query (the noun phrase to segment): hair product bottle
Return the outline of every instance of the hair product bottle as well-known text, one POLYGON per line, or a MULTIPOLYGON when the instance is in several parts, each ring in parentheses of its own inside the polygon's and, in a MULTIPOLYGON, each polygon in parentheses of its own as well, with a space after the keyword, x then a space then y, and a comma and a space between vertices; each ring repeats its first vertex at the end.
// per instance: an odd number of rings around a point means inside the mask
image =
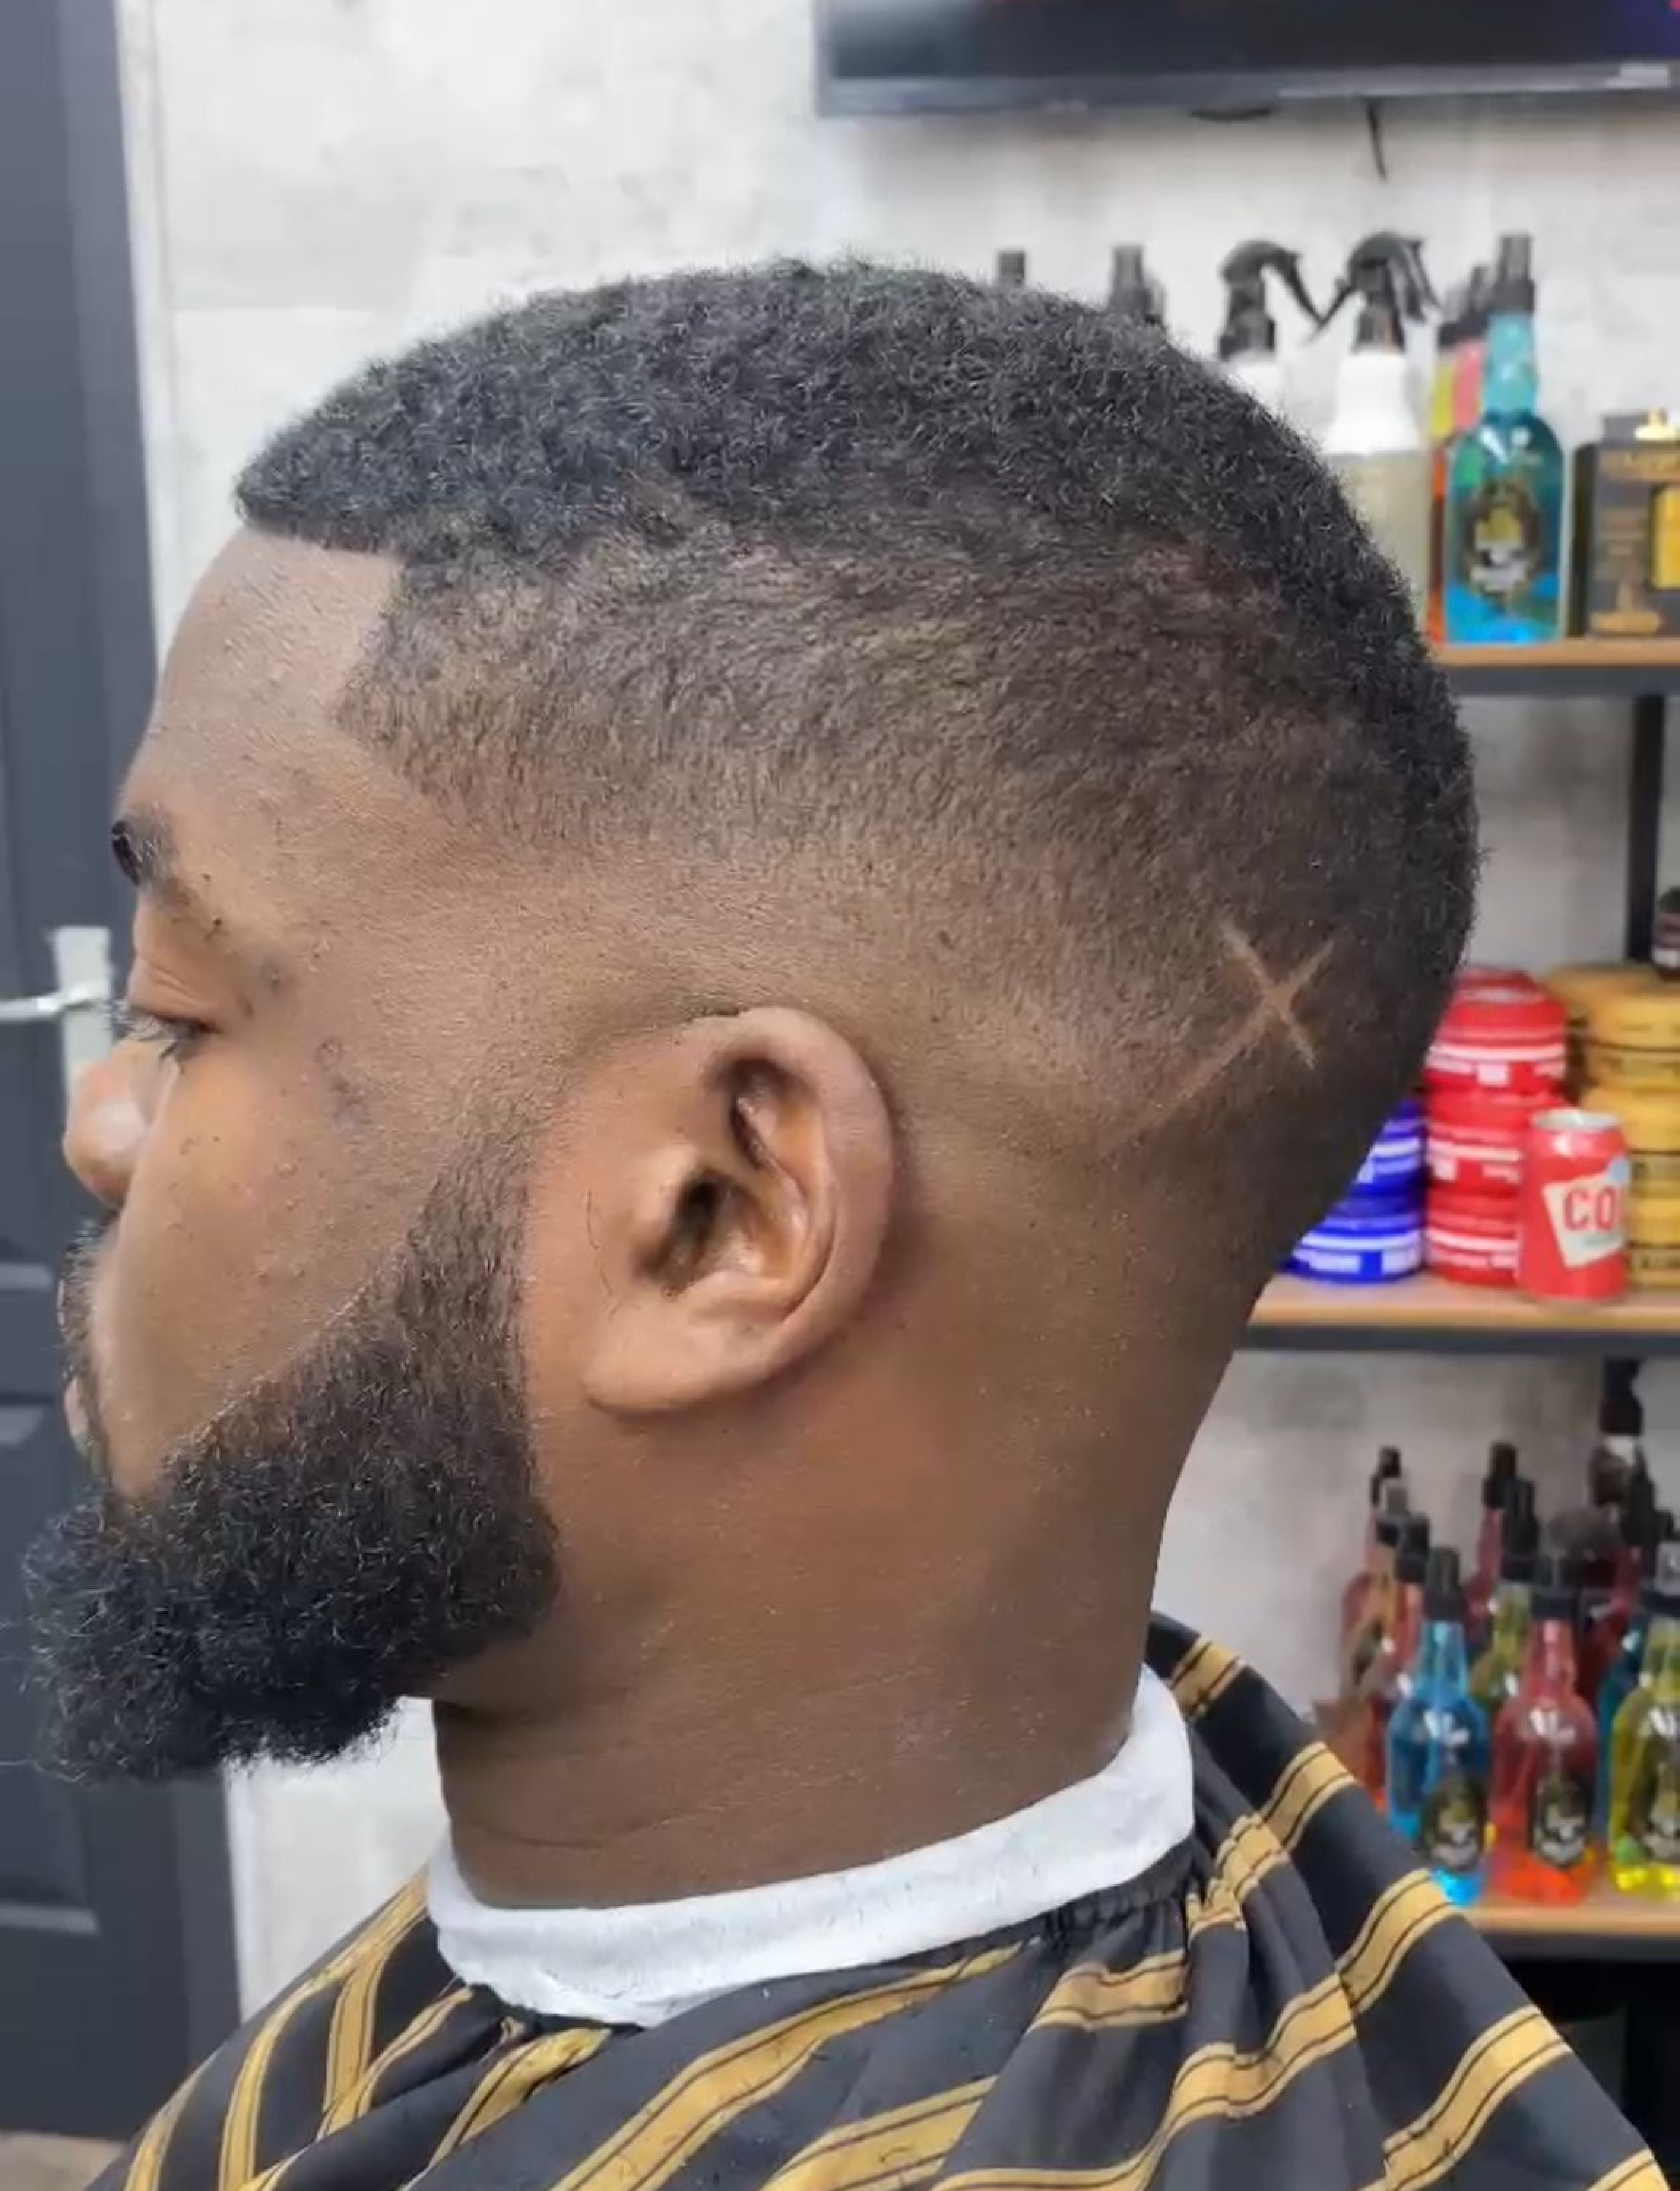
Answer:
POLYGON ((1376 1465, 1369 1481, 1367 1522, 1359 1566, 1345 1586, 1342 1594, 1339 1633, 1344 1643, 1359 1625, 1369 1604, 1376 1563, 1378 1519, 1388 1507, 1387 1486, 1397 1485, 1403 1511, 1405 1492, 1402 1458, 1399 1448, 1387 1445, 1379 1450, 1376 1465))
POLYGON ((1496 1888, 1526 1900, 1554 1904, 1576 1902, 1586 1893, 1593 1873, 1592 1836, 1598 1734, 1592 1710, 1578 1693, 1575 1638, 1578 1600, 1566 1562, 1553 1554, 1542 1562, 1532 1598, 1532 1625, 1528 1654, 1516 1694, 1502 1705, 1494 1726, 1491 1809, 1495 1834, 1492 1878, 1496 1888))
POLYGON ((1633 1617, 1624 1636, 1621 1648, 1600 1686, 1596 1704, 1599 1740, 1598 1783, 1595 1814, 1599 1830, 1608 1839, 1614 1731, 1622 1706, 1641 1682, 1649 1631, 1660 1600, 1666 1596, 1680 1601, 1680 1545, 1667 1541, 1672 1534, 1672 1516, 1660 1517, 1662 1542, 1648 1546, 1643 1565, 1645 1570, 1633 1617))
POLYGON ((1424 1590, 1429 1558, 1430 1524, 1426 1516, 1409 1514, 1401 1518, 1395 1560, 1395 1581, 1388 1597, 1387 1617, 1364 1673, 1360 1693, 1369 1714, 1369 1745, 1364 1784, 1379 1805, 1386 1802, 1387 1791, 1387 1727, 1395 1708, 1409 1690, 1421 1646, 1424 1590))
POLYGON ((1240 244, 1221 265, 1220 276, 1227 288, 1226 315, 1218 343, 1218 356, 1229 374, 1277 415, 1286 415, 1286 379, 1279 355, 1277 324, 1269 312, 1266 276, 1275 275, 1316 329, 1321 318, 1301 276, 1299 255, 1266 240, 1240 244))
POLYGON ((1353 345, 1338 372, 1332 414, 1324 434, 1324 450, 1375 540, 1409 583, 1420 617, 1426 611, 1430 575, 1431 458, 1429 442, 1413 401, 1404 325, 1433 301, 1416 241, 1385 231, 1364 239, 1350 257, 1341 288, 1324 317, 1326 325, 1351 296, 1359 299, 1353 345))
POLYGON ((1454 400, 1456 373, 1455 354, 1463 337, 1463 321, 1468 299, 1467 284, 1449 290, 1437 332, 1437 347, 1426 422, 1431 452, 1430 572, 1427 623, 1429 637, 1438 641, 1444 638, 1445 504, 1451 450, 1456 434, 1454 400))
POLYGON ((1428 1557, 1421 1642, 1414 1674, 1394 1707, 1387 1731, 1387 1807, 1392 1824, 1413 1843, 1449 1898, 1461 1904, 1478 1900, 1484 1888, 1488 1818, 1489 1734, 1485 1716, 1468 1694, 1462 1592, 1456 1551, 1439 1546, 1428 1557))
POLYGON ((1165 326, 1165 297, 1162 284, 1148 272, 1142 245, 1125 242, 1112 248, 1108 310, 1117 316, 1141 321, 1153 327, 1165 326))
POLYGON ((1017 248, 1002 248, 996 253, 994 278, 996 287, 1019 291, 1027 286, 1027 255, 1024 250, 1017 248))
POLYGON ((1490 296, 1482 415, 1475 429, 1455 445, 1448 481, 1446 636, 1454 642, 1524 643, 1555 639, 1559 625, 1565 466, 1558 435, 1539 414, 1531 239, 1524 234, 1501 238, 1490 296))
POLYGON ((1595 1608, 1583 1626, 1580 1652, 1580 1688, 1592 1704, 1618 1656, 1637 1607, 1641 1582, 1652 1568, 1652 1549, 1660 1539, 1654 1489, 1649 1475, 1641 1466, 1630 1477, 1625 1498, 1618 1511, 1619 1542, 1607 1599, 1595 1608))
POLYGON ((1611 1876, 1622 1892, 1671 1899, 1680 1898, 1680 1594, 1663 1581, 1654 1593, 1638 1684, 1626 1698, 1617 1714, 1613 1730, 1609 1837, 1611 1876))
POLYGON ((1467 1635, 1473 1652, 1485 1641, 1489 1607, 1500 1575, 1507 1494, 1518 1474, 1518 1448, 1506 1440, 1490 1445, 1488 1465, 1481 1486, 1481 1515, 1472 1572, 1466 1587, 1467 1635))
POLYGON ((1469 1692, 1492 1723, 1500 1709, 1516 1693, 1527 1659, 1532 1616, 1533 1585, 1537 1568, 1539 1534, 1531 1483, 1519 1476, 1506 1485, 1499 1575, 1493 1596, 1491 1631, 1485 1646, 1472 1662, 1469 1692))

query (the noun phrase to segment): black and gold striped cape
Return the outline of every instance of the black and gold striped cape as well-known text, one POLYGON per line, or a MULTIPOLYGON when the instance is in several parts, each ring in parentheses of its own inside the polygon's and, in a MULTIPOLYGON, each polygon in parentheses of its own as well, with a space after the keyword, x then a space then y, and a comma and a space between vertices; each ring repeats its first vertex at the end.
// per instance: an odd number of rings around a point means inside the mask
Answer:
POLYGON ((98 2191, 1422 2191, 1438 2183, 1460 2191, 1664 2191, 1663 2179, 1630 2128, 1466 1923, 1415 1869, 1345 1773, 1253 1673, 1218 1647, 1157 1621, 1148 1650, 1193 1728, 1197 1826, 1191 1843, 1142 1878, 1009 1933, 883 1967, 785 1980, 725 1997, 648 2031, 554 2023, 457 1982, 440 1958, 419 1886, 411 1887, 209 2060, 109 2172, 98 2191))

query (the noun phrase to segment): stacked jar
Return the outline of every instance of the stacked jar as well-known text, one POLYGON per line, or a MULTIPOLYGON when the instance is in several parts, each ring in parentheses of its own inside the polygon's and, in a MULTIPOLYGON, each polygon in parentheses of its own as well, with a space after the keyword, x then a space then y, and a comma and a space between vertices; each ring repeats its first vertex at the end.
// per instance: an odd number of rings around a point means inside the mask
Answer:
POLYGON ((1461 977, 1427 1057, 1425 1076, 1428 1181, 1424 1257, 1430 1270, 1461 1283, 1513 1287, 1517 1281, 1523 1151, 1531 1118, 1562 1101, 1567 1078, 1567 1016, 1563 1003, 1530 977, 1516 970, 1471 970, 1461 977))
POLYGON ((1584 1057, 1591 1084, 1585 1099, 1590 1108, 1614 1115, 1621 1125, 1632 1160, 1632 1187, 1628 1210, 1630 1283, 1638 1287, 1680 1285, 1680 987, 1645 970, 1649 980, 1603 996, 1589 1010, 1584 1057))
POLYGON ((1416 1274, 1423 1261, 1424 1121, 1421 1105, 1409 1100, 1390 1118, 1343 1199, 1298 1243, 1286 1266, 1291 1273, 1329 1283, 1355 1285, 1388 1283, 1416 1274))

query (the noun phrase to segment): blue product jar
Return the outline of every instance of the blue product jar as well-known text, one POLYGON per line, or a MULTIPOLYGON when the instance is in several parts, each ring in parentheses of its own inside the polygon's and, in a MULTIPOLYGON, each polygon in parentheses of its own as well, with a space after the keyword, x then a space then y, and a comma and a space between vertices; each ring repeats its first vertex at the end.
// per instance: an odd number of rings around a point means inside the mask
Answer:
POLYGON ((1386 1124, 1347 1192, 1346 1204, 1354 1206, 1412 1192, 1421 1194, 1425 1169, 1425 1130, 1421 1105, 1410 1099, 1401 1105, 1386 1124))
POLYGON ((1394 1282, 1417 1274, 1423 1264, 1423 1213, 1421 1196, 1393 1195, 1347 1198, 1301 1239, 1285 1266, 1290 1273, 1330 1283, 1364 1285, 1394 1282))

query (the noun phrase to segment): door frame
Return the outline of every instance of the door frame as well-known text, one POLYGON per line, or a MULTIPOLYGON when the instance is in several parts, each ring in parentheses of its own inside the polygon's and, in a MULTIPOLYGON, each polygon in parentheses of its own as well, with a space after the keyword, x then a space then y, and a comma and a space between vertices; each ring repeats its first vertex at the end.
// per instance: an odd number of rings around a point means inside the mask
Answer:
MULTIPOLYGON (((52 490, 79 504, 76 525, 47 528, 39 550, 62 567, 34 572, 37 587, 70 623, 98 701, 107 791, 115 792, 151 705, 156 665, 145 461, 124 153, 119 40, 113 0, 5 0, 0 6, 0 133, 12 140, 6 166, 26 185, 0 207, 0 253, 11 340, 51 339, 58 350, 48 386, 35 383, 30 414, 14 422, 52 466, 52 490)), ((236 1951, 226 1809, 219 1779, 161 1790, 148 1810, 173 1837, 177 1969, 153 1976, 150 2012, 138 1992, 128 2014, 165 2014, 180 2035, 183 2076, 238 2023, 236 1951)), ((88 904, 121 936, 129 908, 102 842, 88 845, 88 904)), ((0 356, 0 387, 14 378, 0 356)))

